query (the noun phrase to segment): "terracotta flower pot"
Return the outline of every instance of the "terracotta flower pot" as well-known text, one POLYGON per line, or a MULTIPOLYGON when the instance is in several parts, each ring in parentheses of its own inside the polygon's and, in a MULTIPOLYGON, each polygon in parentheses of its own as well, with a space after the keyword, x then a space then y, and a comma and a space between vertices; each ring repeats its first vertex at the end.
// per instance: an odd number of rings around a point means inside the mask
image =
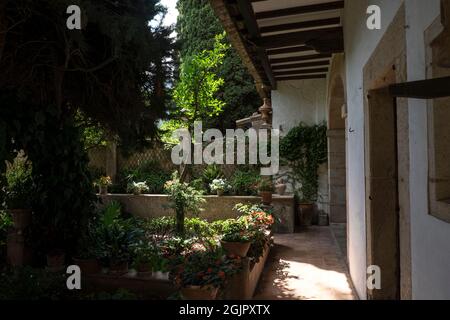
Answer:
POLYGON ((260 191, 260 195, 262 199, 262 203, 265 205, 270 205, 272 202, 272 192, 268 191, 260 191))
POLYGON ((298 207, 299 219, 301 225, 304 226, 311 226, 314 212, 314 204, 312 203, 300 203, 298 207))
POLYGON ((198 286, 186 286, 188 287, 184 287, 180 290, 184 300, 215 300, 219 289, 211 286, 206 286, 202 287, 198 286))
POLYGON ((221 241, 222 246, 229 255, 235 255, 241 257, 246 257, 251 244, 250 242, 240 243, 242 242, 231 242, 221 241))
POLYGON ((56 253, 51 253, 47 254, 47 266, 49 271, 56 272, 63 270, 65 265, 65 254, 62 252, 54 252, 56 253))
POLYGON ((15 229, 22 230, 29 226, 31 222, 32 211, 28 209, 10 209, 12 210, 8 210, 11 215, 13 221, 13 225, 15 229))
POLYGON ((109 273, 115 275, 122 275, 128 272, 128 263, 126 262, 111 262, 109 266, 109 273))
POLYGON ((101 267, 97 259, 87 259, 73 258, 74 264, 79 266, 81 270, 82 274, 89 275, 100 273, 101 269, 101 267))

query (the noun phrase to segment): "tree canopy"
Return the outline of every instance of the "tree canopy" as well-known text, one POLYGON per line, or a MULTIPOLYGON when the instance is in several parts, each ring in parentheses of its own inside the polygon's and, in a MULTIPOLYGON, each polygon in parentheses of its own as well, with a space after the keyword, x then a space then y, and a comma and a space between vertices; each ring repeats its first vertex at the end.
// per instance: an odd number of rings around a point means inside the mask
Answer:
POLYGON ((85 146, 97 139, 102 139, 93 128, 89 133, 91 141, 83 141, 80 123, 79 114, 91 125, 101 124, 107 133, 117 136, 123 146, 141 145, 157 134, 157 122, 166 115, 166 105, 169 95, 166 89, 170 80, 173 49, 172 29, 160 26, 152 27, 148 24, 157 16, 164 13, 164 8, 155 0, 0 0, 0 173, 4 172, 4 159, 14 157, 18 150, 24 150, 33 164, 34 189, 28 192, 33 201, 33 224, 29 234, 36 253, 45 253, 58 248, 73 252, 88 217, 92 214, 94 197, 85 146), (68 5, 79 5, 82 12, 82 30, 69 30, 66 25, 68 5))
MULTIPOLYGON (((223 130, 235 127, 235 121, 242 118, 247 117, 255 112, 261 104, 261 101, 256 90, 254 82, 243 65, 239 56, 232 47, 225 54, 223 62, 217 69, 217 75, 224 80, 224 84, 216 94, 224 102, 223 111, 220 115, 213 116, 208 121, 204 121, 204 128, 215 128, 223 130)), ((178 36, 178 44, 180 48, 180 56, 182 61, 186 60, 189 56, 200 53, 205 50, 211 50, 214 46, 215 40, 215 35, 221 34, 225 31, 213 12, 208 0, 178 0, 177 7, 179 11, 179 15, 176 28, 178 36)))
MULTIPOLYGON (((158 4, 158 0, 127 0, 123 1, 99 0, 3 0, 0 10, 0 96, 5 94, 14 95, 18 104, 29 101, 44 106, 56 106, 63 116, 73 116, 79 108, 88 117, 96 120, 127 142, 143 140, 156 134, 156 121, 165 115, 165 108, 167 96, 165 88, 168 80, 173 44, 169 36, 172 30, 161 26, 151 28, 148 23, 156 16, 163 13, 164 8, 158 4), (70 30, 66 27, 67 7, 73 4, 79 5, 82 11, 82 30, 70 30)), ((1 108, 10 108, 14 106, 2 104, 1 108)))
POLYGON ((224 34, 215 36, 215 43, 212 50, 206 50, 188 57, 182 61, 179 79, 173 93, 174 101, 177 107, 177 113, 179 118, 186 119, 189 125, 197 120, 205 120, 221 114, 225 103, 217 97, 217 93, 221 88, 224 83, 223 79, 217 76, 216 72, 219 66, 221 66, 227 50, 229 46, 223 43, 224 34))

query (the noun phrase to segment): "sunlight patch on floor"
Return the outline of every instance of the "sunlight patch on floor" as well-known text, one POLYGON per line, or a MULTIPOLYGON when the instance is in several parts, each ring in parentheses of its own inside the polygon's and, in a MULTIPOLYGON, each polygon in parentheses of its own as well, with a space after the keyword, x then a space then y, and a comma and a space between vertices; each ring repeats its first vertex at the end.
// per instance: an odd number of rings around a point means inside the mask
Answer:
POLYGON ((330 300, 353 299, 352 292, 348 283, 346 274, 334 271, 327 270, 319 268, 311 264, 285 260, 281 259, 280 264, 284 266, 280 273, 285 275, 277 277, 273 280, 273 284, 282 293, 277 297, 281 299, 287 297, 296 298, 304 300, 330 300))

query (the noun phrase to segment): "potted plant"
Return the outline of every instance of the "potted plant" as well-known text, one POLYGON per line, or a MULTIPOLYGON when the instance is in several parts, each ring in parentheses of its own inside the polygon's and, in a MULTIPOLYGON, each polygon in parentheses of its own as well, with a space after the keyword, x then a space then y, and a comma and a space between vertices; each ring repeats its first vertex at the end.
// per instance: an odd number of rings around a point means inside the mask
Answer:
POLYGON ((32 213, 31 206, 31 201, 33 194, 34 183, 32 177, 32 166, 25 155, 23 151, 20 151, 12 163, 6 161, 5 186, 5 201, 7 209, 11 216, 14 228, 20 231, 25 229, 31 222, 31 217, 32 213))
POLYGON ((228 191, 231 187, 228 183, 226 179, 214 179, 210 185, 210 188, 212 192, 217 192, 215 193, 219 196, 221 196, 225 193, 224 192, 228 191))
POLYGON ((286 179, 282 178, 278 178, 275 184, 275 189, 278 195, 284 195, 286 191, 287 188, 286 179))
POLYGON ((180 180, 177 170, 172 174, 172 180, 167 181, 164 187, 168 197, 169 202, 167 206, 175 211, 176 217, 176 233, 183 238, 185 230, 184 224, 185 222, 185 214, 189 212, 195 215, 199 213, 203 210, 202 206, 206 201, 203 197, 203 193, 187 183, 180 180))
POLYGON ((296 197, 299 204, 298 209, 299 219, 302 225, 309 226, 311 223, 314 212, 314 205, 318 196, 318 169, 320 165, 327 162, 327 127, 325 123, 310 126, 300 122, 299 125, 291 129, 287 135, 280 140, 280 155, 282 164, 289 168, 286 174, 290 179, 294 187, 299 187, 296 191, 296 197))
POLYGON ((240 257, 244 257, 246 256, 251 244, 251 234, 245 219, 241 218, 237 219, 231 219, 226 221, 223 227, 222 231, 223 233, 221 241, 221 245, 229 255, 235 255, 240 257))
POLYGON ((86 227, 84 234, 82 236, 79 244, 78 253, 73 259, 74 264, 80 267, 82 274, 89 275, 96 274, 101 271, 101 267, 99 262, 96 257, 95 246, 95 225, 92 220, 86 227))
POLYGON ((184 261, 178 268, 174 277, 176 285, 180 287, 180 291, 183 299, 190 300, 215 300, 219 289, 223 285, 228 277, 236 273, 240 267, 237 261, 223 256, 220 251, 195 251, 185 257, 184 261))
POLYGON ((151 275, 154 268, 155 262, 157 258, 157 248, 150 242, 144 239, 140 239, 137 243, 133 244, 132 248, 134 259, 134 267, 138 273, 138 274, 142 276, 151 275))
POLYGON ((99 188, 99 194, 102 195, 106 195, 108 192, 108 187, 112 185, 112 181, 110 177, 108 176, 103 176, 99 178, 96 183, 99 188))
POLYGON ((149 188, 146 182, 131 182, 127 187, 127 192, 136 195, 140 195, 144 193, 149 191, 149 188))
POLYGON ((272 201, 273 186, 272 181, 268 178, 261 178, 258 184, 258 188, 260 195, 262 199, 262 203, 265 205, 270 205, 272 201))
POLYGON ((155 279, 164 280, 169 280, 169 260, 161 254, 157 254, 154 258, 152 264, 152 275, 155 279))
POLYGON ((128 270, 128 265, 131 255, 131 250, 132 244, 136 242, 140 235, 140 230, 134 223, 132 219, 125 219, 121 217, 121 205, 117 202, 113 201, 107 205, 101 213, 98 219, 98 224, 95 231, 95 235, 96 247, 95 246, 96 257, 108 263, 109 267, 109 272, 113 274, 125 274, 128 270))

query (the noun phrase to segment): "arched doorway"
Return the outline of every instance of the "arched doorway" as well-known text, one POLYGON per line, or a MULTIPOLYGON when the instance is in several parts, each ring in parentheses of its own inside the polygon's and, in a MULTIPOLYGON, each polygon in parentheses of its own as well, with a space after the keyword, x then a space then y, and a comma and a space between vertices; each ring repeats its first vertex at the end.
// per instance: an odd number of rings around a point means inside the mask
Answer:
POLYGON ((345 103, 346 105, 344 83, 341 75, 335 75, 330 84, 328 118, 328 169, 329 201, 329 214, 331 223, 347 223, 346 200, 346 138, 345 103))

